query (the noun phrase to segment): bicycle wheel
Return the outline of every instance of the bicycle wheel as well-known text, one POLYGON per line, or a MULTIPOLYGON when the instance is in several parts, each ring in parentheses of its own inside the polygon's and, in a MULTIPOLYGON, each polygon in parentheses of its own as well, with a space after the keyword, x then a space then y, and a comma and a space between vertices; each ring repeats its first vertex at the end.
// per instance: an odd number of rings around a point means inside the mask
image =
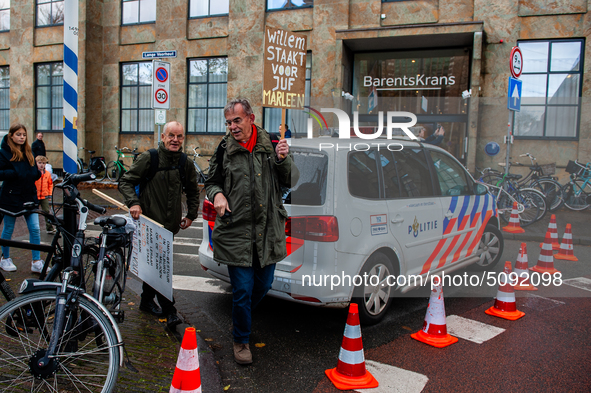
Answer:
POLYGON ((500 184, 503 178, 503 175, 495 172, 488 172, 481 176, 481 181, 487 184, 490 184, 496 186, 500 184))
POLYGON ((584 181, 580 179, 575 179, 568 183, 563 186, 563 190, 565 197, 564 203, 567 208, 577 211, 586 209, 590 206, 589 201, 591 201, 588 196, 591 196, 591 184, 587 183, 586 186, 584 181))
POLYGON ((92 291, 95 278, 96 270, 96 263, 98 256, 99 251, 97 246, 91 245, 85 245, 81 258, 81 262, 84 270, 85 276, 85 282, 86 292, 92 295, 92 291))
POLYGON ((99 161, 99 163, 97 163, 98 169, 95 171, 94 172, 96 176, 96 181, 100 181, 104 180, 107 176, 107 172, 106 165, 104 162, 105 161, 99 161))
POLYGON ((122 172, 121 168, 115 161, 111 161, 106 167, 106 174, 110 181, 114 181, 114 182, 118 181, 122 174, 122 172))
POLYGON ((25 391, 46 392, 97 392, 108 393, 113 391, 117 379, 120 357, 117 338, 112 326, 109 321, 96 306, 83 297, 78 297, 78 305, 66 310, 64 332, 59 342, 57 351, 46 367, 40 368, 36 362, 45 354, 51 335, 55 316, 56 298, 55 289, 31 293, 17 298, 0 308, 0 390, 4 392, 21 392, 25 391), (103 344, 98 343, 99 338, 103 344))
POLYGON ((122 299, 125 286, 126 274, 124 263, 123 251, 119 249, 107 251, 103 264, 101 275, 99 276, 100 288, 102 291, 102 295, 100 299, 96 298, 111 311, 118 310, 122 299))
POLYGON ((547 208, 546 199, 543 193, 535 189, 529 188, 524 188, 513 193, 513 196, 518 203, 523 206, 523 210, 519 214, 520 224, 522 227, 530 225, 542 218, 546 214, 547 208))
POLYGON ((556 181, 552 179, 542 178, 544 179, 539 179, 532 183, 531 187, 539 190, 545 195, 548 206, 548 210, 552 212, 558 209, 563 205, 565 197, 564 196, 564 192, 561 184, 556 181))

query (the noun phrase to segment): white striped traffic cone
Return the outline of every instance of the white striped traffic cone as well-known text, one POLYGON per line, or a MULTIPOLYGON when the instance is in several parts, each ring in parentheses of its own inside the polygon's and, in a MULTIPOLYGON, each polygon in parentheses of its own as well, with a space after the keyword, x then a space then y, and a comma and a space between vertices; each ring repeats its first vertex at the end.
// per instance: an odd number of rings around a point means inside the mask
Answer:
POLYGON ((526 314, 516 309, 516 305, 514 289, 510 282, 511 280, 509 276, 511 272, 511 262, 506 261, 504 272, 505 273, 503 282, 501 282, 502 276, 499 276, 499 287, 495 301, 494 306, 486 310, 485 313, 491 315, 510 320, 517 320, 526 314))
POLYGON ((553 254, 549 229, 546 233, 545 240, 536 266, 529 268, 530 270, 541 273, 547 272, 553 274, 559 272, 558 270, 554 268, 554 258, 553 254))
POLYGON ((169 393, 201 393, 201 386, 199 362, 197 345, 196 332, 195 328, 191 327, 186 327, 183 339, 169 393))
POLYGON ((539 289, 532 285, 529 279, 528 263, 527 248, 526 243, 521 243, 518 257, 516 262, 514 271, 518 277, 518 282, 513 289, 518 290, 529 290, 534 291, 539 289))
POLYGON ((349 312, 339 355, 337 367, 325 371, 327 376, 338 390, 349 390, 369 388, 374 388, 379 386, 378 382, 369 371, 366 370, 359 318, 358 307, 357 303, 350 303, 349 312))
POLYGON ((578 261, 578 259, 575 255, 574 257, 572 239, 571 224, 567 224, 565 232, 561 243, 560 248, 558 253, 554 255, 554 259, 574 261, 578 261))
POLYGON ((457 338, 452 336, 447 333, 445 308, 441 282, 433 287, 431 292, 430 299, 422 330, 412 334, 411 337, 424 343, 434 346, 438 348, 442 348, 457 342, 457 338))
MULTIPOLYGON (((554 250, 558 250, 560 249, 560 245, 558 239, 557 227, 556 222, 556 218, 555 214, 551 214, 551 219, 548 226, 548 230, 550 233, 551 243, 553 251, 554 250)), ((544 243, 540 243, 540 247, 544 247, 543 246, 544 243)))
POLYGON ((513 205, 511 214, 510 219, 508 225, 502 228, 503 231, 511 233, 522 233, 526 231, 520 226, 518 211, 518 207, 517 202, 514 202, 513 205))

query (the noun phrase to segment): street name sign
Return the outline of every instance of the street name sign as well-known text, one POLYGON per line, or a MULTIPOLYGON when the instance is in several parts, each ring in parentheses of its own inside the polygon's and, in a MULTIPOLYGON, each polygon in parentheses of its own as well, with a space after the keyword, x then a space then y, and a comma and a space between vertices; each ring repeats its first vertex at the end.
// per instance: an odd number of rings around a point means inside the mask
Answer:
POLYGON ((176 50, 173 50, 169 51, 158 51, 142 52, 142 58, 145 59, 166 58, 176 58, 177 56, 177 52, 176 50))

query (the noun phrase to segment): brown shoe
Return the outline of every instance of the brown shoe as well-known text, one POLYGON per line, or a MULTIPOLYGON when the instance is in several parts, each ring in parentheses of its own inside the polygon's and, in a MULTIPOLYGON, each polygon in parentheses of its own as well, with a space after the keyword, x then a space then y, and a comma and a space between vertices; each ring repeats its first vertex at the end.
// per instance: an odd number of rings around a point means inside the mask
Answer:
POLYGON ((244 364, 244 365, 252 363, 252 355, 248 343, 244 344, 242 343, 238 343, 234 342, 233 346, 234 354, 235 361, 240 364, 244 364))

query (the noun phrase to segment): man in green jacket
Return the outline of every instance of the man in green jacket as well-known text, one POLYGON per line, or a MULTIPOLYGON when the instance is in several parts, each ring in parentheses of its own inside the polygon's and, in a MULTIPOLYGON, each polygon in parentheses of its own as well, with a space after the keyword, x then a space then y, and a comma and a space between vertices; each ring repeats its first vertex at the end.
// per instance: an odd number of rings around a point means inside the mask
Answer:
POLYGON ((229 102, 224 109, 224 114, 229 131, 214 153, 210 161, 209 177, 205 183, 207 196, 218 214, 212 234, 214 261, 227 265, 233 292, 233 305, 232 312, 233 324, 234 358, 240 364, 252 364, 252 355, 248 344, 251 327, 251 311, 262 299, 271 287, 274 277, 275 264, 286 257, 285 223, 288 216, 281 199, 281 186, 289 187, 298 180, 299 173, 292 160, 286 139, 279 141, 275 147, 268 132, 254 124, 255 116, 248 101, 244 99, 236 99, 229 102))
MULTIPOLYGON (((184 172, 185 176, 185 189, 188 211, 186 217, 182 218, 181 199, 183 188, 181 173, 178 167, 182 154, 182 144, 184 140, 184 130, 181 124, 175 120, 165 124, 162 136, 162 141, 157 149, 158 157, 158 169, 153 178, 144 185, 138 198, 135 187, 150 174, 151 155, 149 151, 140 154, 127 172, 120 178, 119 187, 132 217, 137 220, 143 214, 161 224, 175 235, 180 229, 190 228, 192 221, 198 216, 199 195, 196 172, 190 160, 185 160, 184 172)), ((174 298, 172 302, 158 292, 144 281, 139 309, 157 316, 166 316, 168 329, 174 330, 181 321, 174 306, 174 298), (155 295, 162 309, 158 307, 154 301, 155 295)))

